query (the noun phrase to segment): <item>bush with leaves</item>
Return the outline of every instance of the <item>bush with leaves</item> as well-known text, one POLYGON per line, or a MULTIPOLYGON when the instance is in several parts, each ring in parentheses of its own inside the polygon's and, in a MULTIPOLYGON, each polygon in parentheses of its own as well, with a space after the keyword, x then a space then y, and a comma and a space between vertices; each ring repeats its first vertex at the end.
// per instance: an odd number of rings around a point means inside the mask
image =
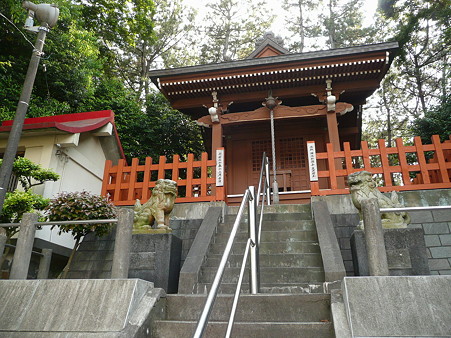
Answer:
POLYGON ((28 191, 27 192, 23 191, 16 190, 13 192, 8 192, 4 203, 1 217, 0 221, 4 223, 15 222, 19 222, 21 219, 23 214, 29 212, 38 212, 46 208, 50 200, 42 197, 41 195, 34 194, 28 191))
MULTIPOLYGON (((116 207, 103 196, 90 194, 89 192, 84 191, 82 192, 76 192, 62 193, 58 194, 56 198, 52 199, 46 209, 50 221, 68 221, 83 220, 106 219, 111 219, 116 217, 116 207)), ((63 225, 58 225, 59 229, 59 234, 63 233, 71 233, 76 242, 70 256, 67 264, 62 273, 61 278, 65 278, 69 271, 72 260, 77 249, 80 243, 81 238, 91 232, 94 232, 96 236, 102 236, 108 233, 111 226, 110 224, 67 224, 63 225)))
MULTIPOLYGON (((58 194, 56 198, 52 199, 46 209, 50 221, 66 221, 83 220, 106 219, 111 219, 116 217, 116 207, 104 197, 96 195, 84 191, 82 192, 76 192, 62 193, 58 194)), ((96 236, 102 236, 108 233, 110 226, 109 224, 70 224, 68 225, 59 225, 60 232, 69 233, 78 241, 84 236, 91 232, 95 232, 96 236)))

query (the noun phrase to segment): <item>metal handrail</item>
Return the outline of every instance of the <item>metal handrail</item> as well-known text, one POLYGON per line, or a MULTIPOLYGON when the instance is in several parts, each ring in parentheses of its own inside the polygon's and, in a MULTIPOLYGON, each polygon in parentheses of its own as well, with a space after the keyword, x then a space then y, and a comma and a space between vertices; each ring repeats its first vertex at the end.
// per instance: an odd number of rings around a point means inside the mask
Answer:
MULTIPOLYGON (((62 225, 81 224, 94 224, 92 223, 98 224, 113 223, 117 223, 119 219, 101 219, 99 220, 88 220, 60 221, 55 221, 37 222, 33 223, 37 226, 62 225)), ((18 227, 22 224, 20 223, 0 223, 0 228, 3 227, 18 227)))
POLYGON ((211 310, 217 294, 220 282, 225 269, 226 264, 230 254, 234 239, 236 235, 244 210, 246 204, 250 198, 250 191, 246 190, 245 194, 242 201, 235 221, 233 226, 227 243, 216 274, 214 279, 203 310, 197 325, 196 330, 193 336, 195 338, 203 337, 202 336, 206 327, 211 310))
POLYGON ((231 334, 234 322, 237 307, 239 296, 241 291, 241 287, 243 280, 246 264, 246 263, 250 248, 252 245, 252 247, 256 245, 251 239, 252 238, 248 238, 248 239, 243 257, 242 263, 238 280, 237 285, 235 292, 230 315, 229 319, 226 333, 225 338, 229 338, 231 334))
MULTIPOLYGON (((263 157, 258 190, 258 194, 255 196, 255 188, 250 185, 246 191, 243 198, 222 257, 201 315, 200 317, 193 337, 196 338, 202 337, 206 327, 222 278, 240 222, 243 215, 246 203, 248 203, 249 233, 249 237, 247 241, 234 298, 230 317, 227 329, 226 337, 230 337, 231 332, 233 325, 239 296, 243 279, 246 263, 250 250, 251 256, 250 292, 256 295, 259 291, 259 275, 258 244, 260 240, 261 227, 263 216, 263 209, 265 200, 265 196, 269 193, 269 161, 264 152, 263 157), (263 191, 262 204, 259 228, 257 232, 255 217, 260 193, 263 170, 265 170, 265 180, 263 186, 263 191)), ((268 196, 268 204, 270 203, 268 196)))
POLYGON ((451 209, 451 205, 446 205, 448 206, 433 206, 413 207, 406 207, 386 208, 380 208, 380 212, 396 212, 415 211, 419 211, 438 210, 442 210, 451 209))

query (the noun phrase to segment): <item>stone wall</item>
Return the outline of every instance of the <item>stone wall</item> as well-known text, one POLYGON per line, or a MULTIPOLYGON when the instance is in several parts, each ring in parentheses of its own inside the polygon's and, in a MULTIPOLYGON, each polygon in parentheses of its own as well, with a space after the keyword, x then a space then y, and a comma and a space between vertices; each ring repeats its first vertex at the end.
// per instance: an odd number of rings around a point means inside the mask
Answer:
POLYGON ((174 235, 182 240, 181 266, 183 266, 183 264, 196 235, 203 220, 201 219, 188 219, 186 220, 171 220, 171 227, 173 230, 173 235, 174 235))
POLYGON ((425 241, 428 252, 428 261, 431 274, 436 275, 451 275, 451 210, 446 210, 442 211, 430 211, 410 212, 412 221, 408 228, 422 228, 424 232, 425 241))
MULTIPOLYGON (((432 275, 451 275, 451 209, 437 211, 423 211, 409 212, 411 219, 410 228, 422 228, 424 231, 426 246, 428 251, 429 267, 432 275)), ((312 201, 317 200, 326 200, 335 229, 336 236, 339 242, 341 251, 348 276, 354 276, 354 271, 352 261, 350 245, 350 237, 359 221, 358 210, 353 206, 350 195, 334 195, 336 196, 312 197, 312 201)), ((407 207, 426 206, 451 205, 451 189, 439 189, 435 190, 406 191, 398 193, 400 201, 407 207)))

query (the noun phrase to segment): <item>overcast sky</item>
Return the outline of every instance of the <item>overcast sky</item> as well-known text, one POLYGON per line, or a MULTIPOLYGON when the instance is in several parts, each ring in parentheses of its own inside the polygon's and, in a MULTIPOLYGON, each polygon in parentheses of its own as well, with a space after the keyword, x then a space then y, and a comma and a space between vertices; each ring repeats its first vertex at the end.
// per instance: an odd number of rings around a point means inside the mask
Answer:
MULTIPOLYGON (((365 25, 369 25, 372 23, 374 15, 376 11, 378 0, 364 0, 365 5, 363 7, 363 11, 365 16, 364 23, 365 25)), ((206 8, 206 4, 210 0, 184 0, 185 4, 198 10, 200 15, 206 8)), ((283 15, 279 15, 276 19, 271 29, 276 35, 280 35, 284 36, 284 24, 283 15)), ((280 6, 282 0, 267 0, 268 5, 280 6)), ((253 0, 244 0, 246 3, 253 0)))

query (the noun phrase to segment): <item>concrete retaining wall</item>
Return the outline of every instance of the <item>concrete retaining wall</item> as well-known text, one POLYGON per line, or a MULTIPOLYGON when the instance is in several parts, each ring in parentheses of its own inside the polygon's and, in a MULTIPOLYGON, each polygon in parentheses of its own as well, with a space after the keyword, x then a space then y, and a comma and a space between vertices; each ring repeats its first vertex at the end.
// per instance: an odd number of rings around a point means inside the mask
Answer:
POLYGON ((345 278, 342 285, 343 298, 347 319, 352 337, 451 337, 451 276, 404 276, 402 277, 365 277, 345 278))
MULTIPOLYGON (((426 246, 428 250, 429 265, 432 275, 451 275, 451 210, 444 210, 442 211, 426 211, 410 212, 411 220, 410 228, 420 228, 424 229, 426 246)), ((312 201, 319 200, 323 200, 327 203, 340 247, 346 270, 348 276, 354 275, 350 245, 350 237, 359 221, 358 210, 353 206, 350 195, 334 195, 336 196, 312 197, 312 201)), ((451 189, 440 189, 436 190, 426 190, 399 192, 398 195, 401 202, 410 207, 417 206, 428 206, 451 205, 451 189)))
POLYGON ((150 311, 158 299, 164 295, 163 290, 153 288, 153 284, 145 281, 136 279, 116 280, 18 280, 0 281, 0 298, 2 302, 0 309, 0 337, 99 337, 145 337, 150 330, 150 311))

